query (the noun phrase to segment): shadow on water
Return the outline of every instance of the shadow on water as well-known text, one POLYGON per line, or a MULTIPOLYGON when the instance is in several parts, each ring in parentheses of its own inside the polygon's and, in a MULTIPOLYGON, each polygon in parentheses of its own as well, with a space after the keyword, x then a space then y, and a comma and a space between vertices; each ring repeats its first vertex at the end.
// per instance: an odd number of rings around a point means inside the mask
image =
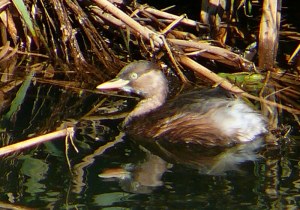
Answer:
MULTIPOLYGON (((104 99, 98 95, 88 92, 79 94, 71 91, 62 90, 49 85, 36 85, 30 87, 22 104, 14 117, 9 121, 2 122, 1 140, 2 144, 10 144, 14 142, 54 130, 66 124, 76 126, 76 136, 75 143, 79 150, 77 154, 70 145, 68 151, 72 168, 70 172, 65 155, 65 139, 60 139, 1 158, 0 165, 0 207, 9 209, 15 207, 26 209, 36 208, 55 209, 76 208, 80 209, 103 208, 124 209, 128 208, 139 209, 151 208, 158 209, 238 209, 242 208, 253 209, 265 209, 285 207, 295 207, 299 205, 299 191, 300 187, 299 166, 299 144, 292 139, 299 139, 299 135, 278 141, 280 145, 272 147, 264 144, 264 138, 248 144, 243 144, 225 148, 203 148, 190 145, 168 144, 164 142, 141 141, 137 142, 133 141, 120 132, 119 125, 125 112, 130 110, 129 104, 134 105, 134 100, 111 97, 104 99), (86 115, 93 107, 102 102, 97 115, 86 115)), ((2 115, 8 112, 8 108, 2 111, 2 115)))

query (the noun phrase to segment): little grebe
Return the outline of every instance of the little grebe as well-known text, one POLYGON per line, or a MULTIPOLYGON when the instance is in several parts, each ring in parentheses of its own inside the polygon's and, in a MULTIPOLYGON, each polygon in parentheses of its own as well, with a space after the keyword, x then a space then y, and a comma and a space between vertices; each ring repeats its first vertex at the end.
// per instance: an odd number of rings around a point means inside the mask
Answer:
POLYGON ((150 139, 164 139, 173 142, 180 142, 200 144, 204 146, 223 146, 235 143, 247 142, 255 139, 259 135, 267 132, 265 118, 248 106, 243 100, 232 95, 231 93, 220 88, 195 90, 181 94, 173 99, 166 101, 168 90, 168 81, 157 65, 148 61, 135 61, 124 67, 115 79, 109 81, 99 85, 97 89, 102 90, 115 89, 137 94, 142 97, 142 99, 124 121, 126 132, 131 136, 150 139))

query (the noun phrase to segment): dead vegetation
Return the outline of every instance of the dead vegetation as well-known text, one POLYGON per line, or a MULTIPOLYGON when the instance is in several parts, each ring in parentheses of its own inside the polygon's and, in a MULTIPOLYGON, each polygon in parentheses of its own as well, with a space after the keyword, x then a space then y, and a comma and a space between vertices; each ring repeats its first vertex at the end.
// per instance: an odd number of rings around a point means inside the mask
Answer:
MULTIPOLYGON (((168 12, 172 7, 160 10, 145 4, 140 4, 135 1, 130 2, 101 0, 80 1, 74 0, 55 1, 57 0, 17 1, 1 0, 0 4, 1 20, 1 42, 0 55, 1 83, 1 113, 9 118, 14 116, 5 114, 14 98, 12 93, 16 92, 26 80, 31 81, 54 84, 68 88, 79 88, 74 90, 79 92, 83 88, 92 89, 96 84, 114 76, 127 62, 140 59, 154 60, 170 67, 175 75, 184 83, 191 83, 190 74, 195 75, 193 82, 201 80, 212 86, 220 85, 224 88, 261 102, 261 107, 265 114, 270 116, 273 127, 277 126, 279 114, 284 110, 292 114, 295 120, 299 124, 297 116, 300 112, 299 52, 299 32, 290 25, 286 24, 279 31, 281 18, 279 11, 281 5, 272 1, 264 1, 263 5, 257 1, 252 2, 253 9, 249 9, 249 1, 242 0, 230 2, 225 0, 218 3, 212 0, 202 1, 202 8, 199 12, 202 20, 191 20, 185 14, 177 15, 168 12), (296 46, 293 52, 280 52, 287 58, 277 64, 278 55, 277 51, 279 40, 286 40, 292 43, 290 47, 296 46), (272 19, 272 24, 264 24, 272 19), (254 11, 260 15, 253 15, 254 11)), ((171 69, 164 68, 167 73, 171 69)))

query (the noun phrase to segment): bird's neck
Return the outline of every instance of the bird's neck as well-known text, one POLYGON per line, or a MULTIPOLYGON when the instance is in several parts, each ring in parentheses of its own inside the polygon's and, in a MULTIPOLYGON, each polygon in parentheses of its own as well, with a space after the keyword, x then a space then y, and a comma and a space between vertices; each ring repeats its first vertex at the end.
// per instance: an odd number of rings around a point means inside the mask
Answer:
POLYGON ((125 125, 129 123, 133 118, 141 116, 149 113, 157 109, 165 103, 167 96, 168 92, 168 88, 167 84, 163 83, 165 84, 159 84, 157 88, 155 90, 155 94, 152 94, 152 95, 141 100, 136 106, 133 110, 133 111, 129 113, 124 122, 125 125))

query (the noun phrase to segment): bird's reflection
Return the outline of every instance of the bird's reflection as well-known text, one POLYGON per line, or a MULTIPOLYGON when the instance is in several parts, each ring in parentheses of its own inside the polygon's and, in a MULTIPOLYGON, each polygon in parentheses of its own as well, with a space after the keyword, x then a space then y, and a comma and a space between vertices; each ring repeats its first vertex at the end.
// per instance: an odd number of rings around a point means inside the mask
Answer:
POLYGON ((224 175, 229 171, 240 171, 240 164, 247 161, 254 161, 259 158, 258 151, 263 145, 263 139, 257 139, 255 141, 243 144, 239 144, 232 147, 214 147, 208 148, 190 144, 178 144, 168 143, 168 141, 138 141, 138 143, 145 154, 145 158, 138 163, 124 166, 120 168, 108 169, 99 174, 99 177, 109 179, 107 178, 119 180, 120 185, 124 191, 136 193, 150 193, 158 187, 164 185, 161 178, 166 171, 171 170, 173 164, 180 164, 197 169, 201 174, 216 175, 224 175))

